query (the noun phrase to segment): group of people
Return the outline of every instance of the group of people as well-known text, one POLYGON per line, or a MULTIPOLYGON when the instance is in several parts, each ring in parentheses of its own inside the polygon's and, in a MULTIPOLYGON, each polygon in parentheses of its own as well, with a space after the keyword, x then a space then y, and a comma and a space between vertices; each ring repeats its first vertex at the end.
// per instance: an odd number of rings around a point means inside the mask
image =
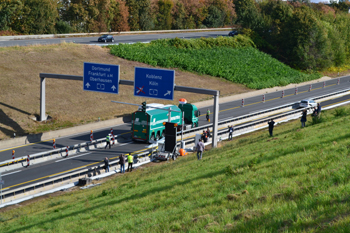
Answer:
MULTIPOLYGON (((321 114, 321 107, 320 103, 318 103, 316 108, 315 106, 312 115, 313 117, 317 117, 319 118, 321 114)), ((305 124, 307 120, 307 109, 303 109, 301 119, 301 127, 305 127, 305 124)), ((273 130, 275 122, 274 123, 273 119, 270 119, 267 123, 269 126, 269 132, 270 136, 273 136, 273 130)))
POLYGON ((201 138, 204 143, 208 142, 208 138, 212 137, 211 134, 210 130, 209 129, 208 127, 207 130, 203 130, 203 132, 201 138))
MULTIPOLYGON (((318 103, 316 108, 315 106, 312 114, 312 117, 317 117, 318 119, 321 115, 321 107, 320 103, 318 103)), ((302 113, 302 116, 300 122, 301 120, 301 127, 305 127, 305 124, 307 120, 307 109, 304 109, 302 113)))
MULTIPOLYGON (((127 171, 131 172, 133 168, 133 157, 130 152, 126 157, 124 154, 120 154, 119 159, 120 169, 120 173, 125 173, 125 166, 126 160, 127 158, 128 166, 127 171)), ((108 172, 109 172, 109 160, 107 156, 104 160, 105 167, 105 171, 108 172)))

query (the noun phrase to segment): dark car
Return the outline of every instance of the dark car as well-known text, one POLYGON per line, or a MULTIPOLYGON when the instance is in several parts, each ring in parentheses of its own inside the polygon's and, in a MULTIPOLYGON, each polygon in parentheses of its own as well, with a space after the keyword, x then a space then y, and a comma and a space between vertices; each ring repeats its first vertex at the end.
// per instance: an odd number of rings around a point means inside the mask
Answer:
POLYGON ((234 30, 230 32, 229 32, 228 36, 232 36, 232 37, 237 35, 240 33, 238 31, 234 30))
POLYGON ((111 35, 104 35, 98 38, 98 42, 106 42, 104 43, 108 42, 112 42, 113 43, 114 41, 114 37, 111 35))

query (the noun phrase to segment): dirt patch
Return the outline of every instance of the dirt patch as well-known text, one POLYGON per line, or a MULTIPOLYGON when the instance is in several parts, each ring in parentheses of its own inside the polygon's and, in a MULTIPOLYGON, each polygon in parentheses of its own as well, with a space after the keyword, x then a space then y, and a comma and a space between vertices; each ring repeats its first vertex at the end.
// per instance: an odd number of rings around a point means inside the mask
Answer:
MULTIPOLYGON (((109 54, 109 49, 96 46, 90 46, 64 43, 57 45, 0 48, 0 56, 5 59, 0 60, 0 82, 2 88, 0 94, 0 139, 12 137, 14 132, 18 136, 49 130, 41 123, 34 122, 31 118, 40 114, 40 82, 39 73, 51 73, 75 75, 83 76, 83 62, 90 62, 120 65, 120 79, 134 80, 134 66, 151 67, 142 63, 122 59, 109 54)), ((58 126, 63 128, 96 121, 99 117, 102 120, 110 119, 132 113, 137 107, 111 103, 112 100, 139 104, 144 101, 170 104, 169 101, 153 100, 133 96, 133 87, 121 85, 119 95, 83 91, 82 81, 46 79, 46 111, 58 126)), ((200 75, 175 69, 175 81, 177 85, 219 90, 222 97, 247 92, 251 90, 243 86, 231 83, 226 80, 206 75, 200 75)), ((181 92, 175 92, 173 104, 178 104, 178 99, 185 98, 190 102, 195 102, 212 99, 212 96, 181 92)))

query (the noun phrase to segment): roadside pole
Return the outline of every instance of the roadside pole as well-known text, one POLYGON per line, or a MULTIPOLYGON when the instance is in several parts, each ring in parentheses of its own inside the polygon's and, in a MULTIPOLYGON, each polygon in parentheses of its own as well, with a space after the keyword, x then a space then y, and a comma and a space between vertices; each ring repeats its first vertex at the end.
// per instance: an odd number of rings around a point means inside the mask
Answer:
POLYGON ((214 113, 213 132, 212 143, 212 147, 215 148, 217 147, 217 138, 218 128, 218 124, 219 116, 218 118, 219 112, 219 92, 218 90, 215 96, 214 94, 214 113))

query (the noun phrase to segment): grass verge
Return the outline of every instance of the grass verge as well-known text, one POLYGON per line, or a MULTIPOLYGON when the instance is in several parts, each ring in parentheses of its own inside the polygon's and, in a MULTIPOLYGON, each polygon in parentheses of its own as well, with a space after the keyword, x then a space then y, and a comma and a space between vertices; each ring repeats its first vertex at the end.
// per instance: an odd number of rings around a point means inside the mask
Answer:
POLYGON ((266 130, 253 133, 222 144, 220 148, 205 152, 201 161, 197 161, 194 154, 172 162, 146 167, 125 175, 116 177, 99 186, 89 190, 79 190, 16 208, 0 211, 0 224, 1 232, 38 232, 42 231, 53 232, 233 232, 348 232, 350 221, 349 207, 350 175, 350 138, 346 128, 350 127, 350 111, 348 107, 341 111, 335 110, 322 113, 322 121, 311 123, 309 117, 306 128, 301 129, 299 120, 276 126, 273 138, 267 136, 266 130))

